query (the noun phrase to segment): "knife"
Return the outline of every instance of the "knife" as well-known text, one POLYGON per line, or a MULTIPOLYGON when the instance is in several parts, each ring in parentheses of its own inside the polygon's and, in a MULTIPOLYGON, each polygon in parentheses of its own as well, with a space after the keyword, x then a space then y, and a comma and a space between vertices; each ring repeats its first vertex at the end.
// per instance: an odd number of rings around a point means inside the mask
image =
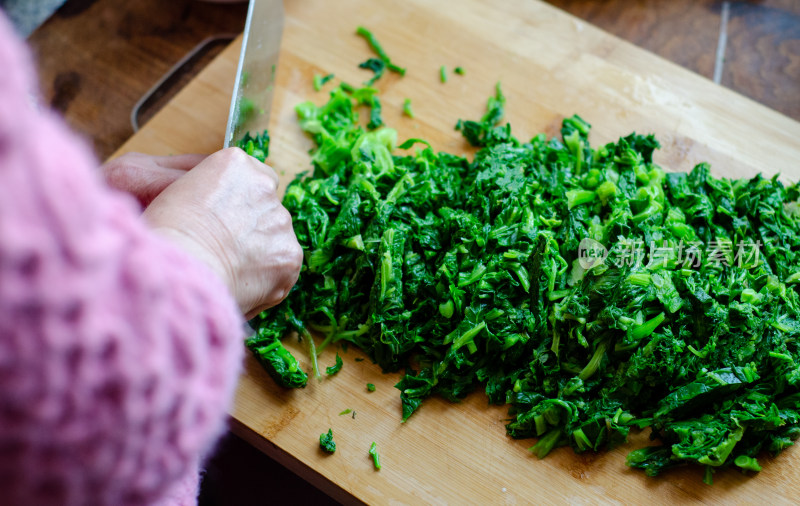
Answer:
POLYGON ((255 135, 268 129, 284 18, 283 0, 250 0, 242 41, 241 51, 236 74, 225 136, 224 147, 234 146, 248 131, 255 135))

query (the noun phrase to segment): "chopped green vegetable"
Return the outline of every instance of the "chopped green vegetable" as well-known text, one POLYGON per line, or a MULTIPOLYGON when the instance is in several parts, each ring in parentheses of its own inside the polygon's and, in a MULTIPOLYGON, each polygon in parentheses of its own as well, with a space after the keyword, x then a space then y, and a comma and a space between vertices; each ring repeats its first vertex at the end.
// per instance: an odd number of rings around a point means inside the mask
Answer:
POLYGON ((383 125, 383 120, 381 116, 382 107, 380 102, 377 96, 372 96, 370 99, 369 104, 371 108, 370 119, 367 125, 368 130, 373 130, 383 125))
POLYGON ((315 91, 320 91, 322 87, 329 81, 334 78, 334 74, 329 74, 324 77, 316 73, 313 78, 313 87, 315 91))
POLYGON ((458 66, 454 68, 454 73, 455 73, 459 75, 463 75, 465 74, 465 70, 462 67, 458 66))
POLYGON ((255 335, 247 339, 246 344, 257 360, 278 384, 287 388, 304 388, 307 383, 308 375, 300 369, 297 361, 283 345, 279 339, 287 328, 273 327, 261 327, 255 335))
POLYGON ((447 81, 447 75, 446 68, 443 64, 440 68, 440 80, 442 83, 446 83, 447 81))
POLYGON ((295 330, 305 337, 307 324, 324 334, 324 344, 351 343, 360 347, 385 371, 407 371, 398 384, 404 421, 432 394, 455 401, 482 387, 492 403, 510 405, 509 436, 539 439, 531 450, 541 458, 555 447, 569 445, 577 452, 607 449, 624 442, 631 428, 651 428, 660 445, 631 451, 626 464, 652 475, 688 462, 704 467, 706 483, 719 468, 756 469, 751 461, 762 449, 775 454, 795 443, 800 428, 800 188, 760 175, 740 180, 715 178, 707 164, 699 164, 689 173, 666 173, 652 160, 659 143, 652 135, 632 134, 600 147, 589 144, 590 125, 578 115, 564 119, 559 139, 538 135, 524 142, 514 137, 508 124, 501 125, 506 99, 498 85, 480 121, 458 121, 457 128, 478 150, 472 159, 436 151, 425 141, 410 138, 399 147, 419 147, 413 155, 397 154, 397 133, 389 128, 363 129, 358 122, 358 104, 371 104, 375 89, 336 87, 327 105, 299 104, 297 112, 301 127, 313 138, 312 171, 291 182, 284 199, 306 259, 297 285, 282 304, 259 315, 252 323, 271 337, 295 330))
POLYGON ((378 90, 368 86, 353 90, 351 96, 358 104, 370 106, 370 119, 367 125, 367 130, 374 130, 383 125, 383 121, 381 116, 382 108, 379 98, 377 96, 378 90))
MULTIPOLYGON (((504 115, 505 99, 499 82, 496 86, 496 91, 495 96, 488 99, 487 106, 487 112, 480 121, 463 120, 459 120, 456 125, 456 129, 461 131, 466 140, 474 146, 480 147, 484 147, 507 143, 514 144, 519 144, 519 141, 511 137, 511 132, 510 125, 498 126, 497 124, 504 115)), ((536 136, 534 139, 544 144, 545 138, 536 136)))
POLYGON ((403 108, 403 113, 410 118, 415 118, 414 113, 412 109, 411 100, 410 98, 406 98, 404 99, 403 108))
POLYGON ((742 469, 756 472, 760 472, 762 469, 758 462, 755 458, 745 455, 740 455, 734 460, 734 464, 742 469))
POLYGON ((383 49, 381 45, 370 31, 363 27, 358 27, 356 33, 365 38, 371 47, 383 62, 388 69, 401 75, 405 74, 406 70, 392 63, 390 59, 383 49))
POLYGON ((339 413, 339 416, 350 414, 353 411, 349 408, 348 408, 339 413))
POLYGON ((341 369, 343 365, 343 361, 337 352, 336 357, 335 366, 330 366, 326 368, 326 375, 331 376, 337 374, 341 369))
POLYGON ((381 466, 378 452, 376 443, 372 442, 369 450, 369 454, 373 460, 374 467, 376 470, 380 470, 381 466))
POLYGON ((236 143, 236 146, 244 150, 249 155, 257 159, 263 163, 269 154, 270 137, 267 130, 264 130, 261 134, 257 134, 255 137, 251 136, 250 132, 247 132, 243 138, 236 143))
POLYGON ((370 392, 374 392, 376 389, 375 385, 371 383, 367 383, 367 390, 370 392))
POLYGON ((371 70, 374 72, 374 76, 364 84, 367 86, 370 86, 381 77, 384 73, 386 66, 384 61, 378 58, 371 58, 359 64, 360 68, 371 70))
POLYGON ((321 434, 319 438, 319 445, 322 450, 332 455, 336 450, 336 446, 335 442, 333 438, 332 429, 329 429, 327 433, 321 434))

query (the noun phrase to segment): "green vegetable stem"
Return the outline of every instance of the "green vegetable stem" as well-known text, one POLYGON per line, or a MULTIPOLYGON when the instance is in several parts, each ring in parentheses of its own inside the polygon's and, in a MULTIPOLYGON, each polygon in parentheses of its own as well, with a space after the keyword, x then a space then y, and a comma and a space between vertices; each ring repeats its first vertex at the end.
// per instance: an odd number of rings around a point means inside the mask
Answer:
POLYGON ((377 448, 377 444, 373 441, 368 452, 371 457, 372 457, 375 470, 380 470, 381 468, 380 460, 377 448))

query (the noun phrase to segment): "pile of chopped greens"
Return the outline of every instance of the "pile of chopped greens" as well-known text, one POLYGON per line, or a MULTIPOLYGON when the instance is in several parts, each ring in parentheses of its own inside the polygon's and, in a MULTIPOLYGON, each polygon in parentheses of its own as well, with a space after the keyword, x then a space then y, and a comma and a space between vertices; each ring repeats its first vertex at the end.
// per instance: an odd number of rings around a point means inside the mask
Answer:
POLYGON ((763 450, 778 454, 800 436, 800 188, 760 176, 739 180, 714 178, 705 163, 686 173, 666 173, 652 161, 659 142, 653 137, 633 134, 595 149, 589 144, 589 125, 577 115, 564 120, 560 140, 538 135, 525 143, 512 136, 510 125, 501 125, 505 100, 499 86, 481 121, 459 121, 457 128, 478 150, 472 159, 436 151, 426 142, 413 138, 397 150, 395 132, 372 118, 366 130, 359 124, 358 105, 374 106, 376 89, 339 85, 321 107, 308 102, 296 106, 300 125, 315 140, 311 172, 298 176, 286 190, 284 202, 306 257, 298 283, 284 302, 253 320, 257 333, 246 344, 281 386, 304 387, 308 378, 279 340, 293 331, 313 345, 312 332, 324 337, 311 357, 332 344, 352 343, 366 352, 385 371, 405 371, 399 388, 404 421, 432 394, 456 401, 483 387, 491 403, 510 405, 509 436, 539 439, 531 450, 541 458, 555 447, 569 445, 577 452, 605 449, 624 442, 631 428, 650 428, 658 444, 630 452, 626 463, 651 475, 688 462, 704 465, 708 484, 714 469, 734 465, 753 472, 760 469, 756 456, 763 450), (588 258, 586 243, 606 248, 588 258))

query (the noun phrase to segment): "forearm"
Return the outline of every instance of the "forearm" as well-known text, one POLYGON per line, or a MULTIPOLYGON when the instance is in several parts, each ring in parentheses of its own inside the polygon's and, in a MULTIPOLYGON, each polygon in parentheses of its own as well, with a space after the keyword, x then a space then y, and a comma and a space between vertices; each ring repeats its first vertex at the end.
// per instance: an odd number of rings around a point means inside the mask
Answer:
POLYGON ((0 166, 0 405, 0 483, 9 502, 43 504, 64 502, 121 504, 150 501, 166 491, 173 481, 193 471, 199 456, 207 450, 222 427, 239 368, 242 318, 224 283, 206 264, 153 233, 144 225, 135 202, 106 188, 98 179, 90 152, 52 116, 29 107, 30 63, 4 19, 0 19, 0 166))

